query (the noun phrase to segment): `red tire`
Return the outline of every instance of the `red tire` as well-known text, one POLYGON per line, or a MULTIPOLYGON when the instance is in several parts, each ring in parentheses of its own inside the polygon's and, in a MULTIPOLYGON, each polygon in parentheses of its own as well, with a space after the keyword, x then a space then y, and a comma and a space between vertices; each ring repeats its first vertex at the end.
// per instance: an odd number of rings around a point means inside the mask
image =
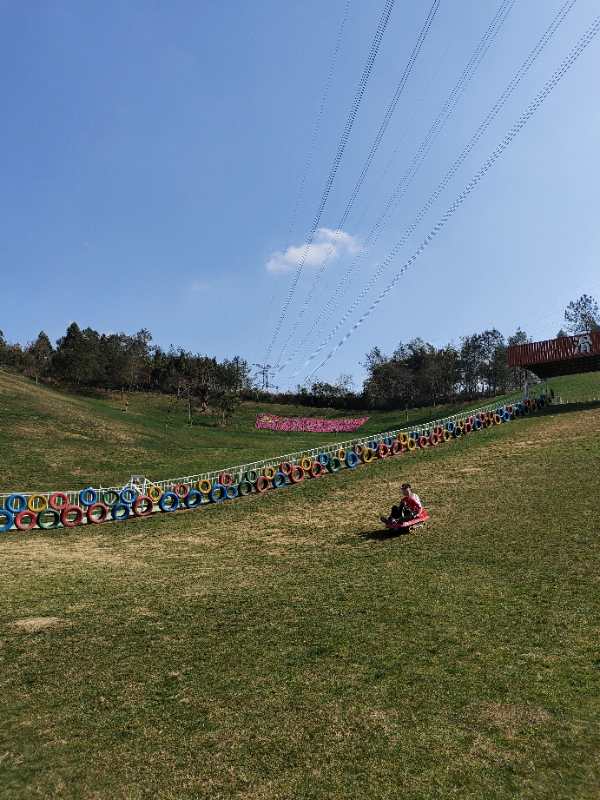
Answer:
POLYGON ((392 444, 391 448, 391 454, 394 455, 400 454, 404 451, 403 450, 402 446, 399 441, 395 440, 392 444))
POLYGON ((438 433, 434 432, 430 435, 429 440, 430 447, 431 446, 435 446, 439 443, 439 439, 437 434, 438 433))
POLYGON ((384 442, 380 442, 377 448, 377 454, 379 458, 384 458, 388 456, 390 451, 389 447, 384 442))
POLYGON ((14 523, 16 528, 21 531, 28 531, 35 527, 37 523, 37 514, 27 509, 26 509, 17 513, 14 518, 14 523))
POLYGON ((271 487, 271 481, 264 476, 259 476, 256 481, 255 486, 257 492, 262 493, 271 487))
POLYGON ((290 479, 293 484, 299 483, 303 481, 305 477, 305 473, 303 469, 300 465, 293 465, 289 474, 290 479))
POLYGON ((471 422, 467 422, 465 425, 464 432, 466 433, 470 433, 472 430, 472 426, 471 422))
POLYGON ((68 528, 73 528, 83 523, 84 515, 84 511, 78 506, 72 505, 68 505, 62 508, 60 516, 63 527, 68 528), (74 514, 74 518, 70 517, 74 514))
POLYGON ((69 505, 69 501, 68 497, 65 493, 61 492, 56 492, 51 494, 48 501, 48 504, 51 509, 61 512, 63 509, 69 505))
MULTIPOLYGON (((183 483, 173 485, 173 492, 177 495, 179 499, 184 499, 189 492, 189 486, 183 483)), ((146 498, 149 499, 151 498, 146 498)))
POLYGON ((288 476, 291 474, 292 470, 292 465, 291 463, 286 461, 281 463, 279 469, 283 474, 288 476))
POLYGON ((142 517, 152 514, 154 509, 154 503, 150 497, 141 495, 137 497, 132 506, 132 509, 135 516, 142 517))
POLYGON ((233 484, 233 477, 229 472, 223 472, 219 474, 218 480, 223 486, 227 487, 233 484))
POLYGON ((429 440, 424 436, 420 436, 418 440, 419 445, 421 448, 425 448, 429 445, 429 440))
POLYGON ((321 477, 325 473, 325 469, 319 461, 314 461, 309 471, 309 475, 313 478, 317 478, 321 477))
POLYGON ((105 522, 109 513, 109 509, 105 504, 97 502, 87 508, 86 514, 87 522, 91 524, 99 524, 105 522))

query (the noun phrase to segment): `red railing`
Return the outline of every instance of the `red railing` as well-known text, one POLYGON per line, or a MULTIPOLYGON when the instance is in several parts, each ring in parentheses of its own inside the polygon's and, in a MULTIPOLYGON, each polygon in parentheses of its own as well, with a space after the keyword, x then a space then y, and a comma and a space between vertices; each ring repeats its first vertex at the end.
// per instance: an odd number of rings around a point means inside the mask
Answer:
POLYGON ((508 365, 512 367, 524 366, 567 360, 575 358, 600 355, 600 332, 593 332, 547 340, 509 347, 507 355, 508 365))

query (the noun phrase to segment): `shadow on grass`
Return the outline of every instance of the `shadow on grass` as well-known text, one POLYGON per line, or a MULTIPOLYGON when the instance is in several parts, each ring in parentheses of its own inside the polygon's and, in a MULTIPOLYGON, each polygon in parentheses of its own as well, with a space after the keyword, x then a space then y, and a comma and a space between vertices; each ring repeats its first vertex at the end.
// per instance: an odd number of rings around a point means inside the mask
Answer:
POLYGON ((380 529, 366 532, 362 532, 358 534, 358 539, 365 541, 383 541, 407 537, 410 531, 406 530, 401 530, 380 529))
POLYGON ((546 406, 536 412, 535 416, 551 415, 575 412, 600 408, 600 400, 588 400, 590 401, 571 402, 546 406))

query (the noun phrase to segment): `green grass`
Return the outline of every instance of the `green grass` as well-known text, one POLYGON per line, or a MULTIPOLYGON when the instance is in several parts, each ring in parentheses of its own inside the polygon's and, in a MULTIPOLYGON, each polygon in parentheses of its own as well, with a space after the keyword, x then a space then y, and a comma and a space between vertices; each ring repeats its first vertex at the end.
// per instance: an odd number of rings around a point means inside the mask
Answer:
MULTIPOLYGON (((257 412, 266 411, 280 415, 359 416, 354 412, 337 412, 333 410, 244 403, 228 427, 218 427, 212 418, 197 417, 192 427, 188 426, 184 404, 174 404, 164 395, 130 394, 128 412, 123 414, 120 394, 104 400, 61 393, 10 373, 0 373, 0 492, 75 489, 88 486, 123 484, 133 474, 143 474, 153 480, 166 479, 248 462, 350 438, 353 434, 292 433, 258 430, 254 427, 257 412)), ((360 430, 358 436, 408 425, 403 411, 367 412, 369 420, 360 430)), ((460 405, 415 409, 408 413, 409 423, 418 423, 465 408, 465 403, 460 405)))
POLYGON ((231 504, 69 533, 5 535, 1 540, 2 619, 0 623, 0 795, 3 799, 56 798, 194 800, 201 798, 436 800, 597 799, 600 785, 600 562, 598 504, 600 465, 600 406, 574 411, 564 406, 438 448, 231 504), (397 497, 399 481, 410 478, 432 512, 432 523, 410 536, 383 537, 377 517, 397 497), (39 617, 58 618, 45 628, 21 621, 39 617))
POLYGON ((556 377, 558 378, 549 379, 548 384, 561 399, 565 402, 569 402, 588 401, 600 399, 600 372, 592 372, 578 375, 556 377))

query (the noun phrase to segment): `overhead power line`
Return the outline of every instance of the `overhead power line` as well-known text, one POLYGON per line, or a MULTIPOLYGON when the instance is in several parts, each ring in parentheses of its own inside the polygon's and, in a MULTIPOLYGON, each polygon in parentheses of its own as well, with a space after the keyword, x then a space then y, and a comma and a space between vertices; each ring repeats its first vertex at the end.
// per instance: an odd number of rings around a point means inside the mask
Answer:
POLYGON ((458 155, 436 188, 418 212, 414 220, 405 230, 389 255, 382 261, 354 300, 336 323, 328 335, 304 366, 324 349, 355 311, 390 265, 400 248, 405 245, 418 226, 449 184, 474 148, 482 138, 505 105, 559 28, 577 0, 567 0, 559 10, 550 24, 511 79, 477 128, 467 144, 458 155))
MULTIPOLYGON (((374 158, 386 132, 417 59, 430 30, 440 5, 440 0, 434 0, 429 11, 410 56, 395 90, 393 97, 388 105, 378 131, 370 147, 369 151, 358 178, 347 202, 343 213, 337 225, 337 234, 342 232, 374 158)), ((324 259, 293 325, 281 350, 276 363, 280 363, 289 343, 293 338, 305 312, 310 305, 313 295, 333 251, 333 247, 324 259)))
POLYGON ((333 50, 329 62, 328 70, 319 107, 313 127, 306 160, 301 175, 297 193, 293 207, 287 234, 290 241, 296 222, 298 212, 303 200, 305 187, 308 175, 312 166, 317 142, 331 87, 344 32, 349 15, 352 0, 345 0, 341 22, 338 29, 333 50))
POLYGON ((396 0, 385 0, 385 2, 361 77, 358 88, 352 103, 344 129, 337 148, 315 217, 305 241, 304 249, 294 275, 278 321, 267 349, 265 361, 268 361, 274 344, 277 340, 305 263, 310 247, 319 224, 348 141, 349 137, 369 80, 394 4, 396 0))
POLYGON ((344 293, 358 264, 377 241, 389 219, 392 212, 406 192, 413 178, 431 150, 435 140, 455 110, 481 63, 511 11, 516 0, 502 0, 498 8, 441 109, 415 153, 408 168, 386 202, 384 209, 370 230, 360 251, 351 263, 329 299, 322 307, 312 325, 300 343, 286 361, 278 367, 280 371, 293 361, 306 345, 315 330, 318 330, 323 319, 330 316, 338 300, 344 293))
POLYGON ((401 278, 445 226, 448 221, 460 207, 539 109, 551 93, 594 39, 600 30, 600 16, 598 16, 547 83, 508 132, 471 180, 424 239, 414 253, 402 266, 387 285, 325 358, 311 373, 310 378, 324 366, 370 316, 377 307, 395 287, 401 278))

